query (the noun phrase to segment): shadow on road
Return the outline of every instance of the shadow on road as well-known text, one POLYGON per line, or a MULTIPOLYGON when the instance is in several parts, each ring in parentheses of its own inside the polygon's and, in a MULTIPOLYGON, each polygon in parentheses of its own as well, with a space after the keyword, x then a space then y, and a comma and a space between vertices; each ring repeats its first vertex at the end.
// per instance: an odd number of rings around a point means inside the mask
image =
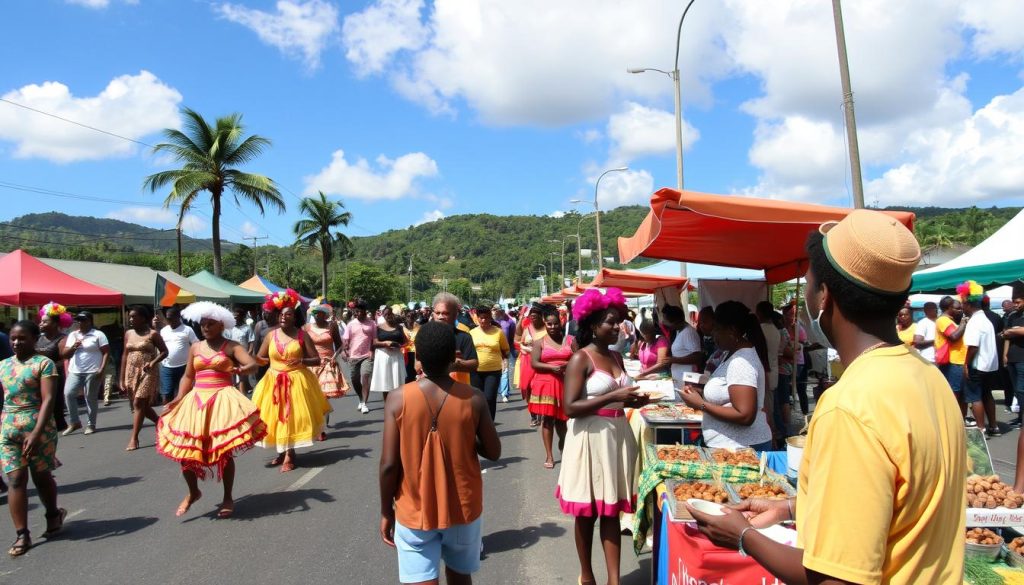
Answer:
POLYGON ((511 429, 506 431, 502 431, 498 433, 499 437, 506 437, 516 435, 536 433, 538 432, 536 428, 519 428, 517 429, 511 429))
POLYGON ((487 555, 515 550, 528 548, 536 544, 543 538, 558 538, 565 534, 566 529, 552 522, 545 522, 537 526, 531 526, 520 529, 505 530, 489 534, 483 536, 484 554, 487 555))
POLYGON ((495 462, 483 460, 481 462, 481 466, 482 470, 499 470, 507 468, 508 465, 528 460, 527 458, 520 456, 512 456, 510 457, 504 457, 495 462))
MULTIPOLYGON (((635 570, 627 575, 621 575, 621 581, 622 585, 648 585, 651 581, 651 576, 652 560, 649 553, 645 553, 645 558, 638 559, 639 568, 635 570)), ((623 548, 626 549, 627 547, 624 543, 623 548)))
POLYGON ((344 429, 342 430, 334 431, 327 434, 328 439, 343 439, 356 437, 366 435, 376 434, 380 432, 379 430, 350 430, 344 429))
POLYGON ((298 461, 301 466, 306 467, 323 467, 344 460, 350 460, 358 458, 368 458, 371 451, 369 448, 336 448, 331 450, 316 451, 299 455, 298 461))
POLYGON ((104 520, 73 520, 68 522, 64 531, 58 538, 64 540, 76 541, 81 540, 96 541, 108 538, 124 536, 137 532, 157 522, 158 518, 154 517, 135 516, 123 518, 104 520))
POLYGON ((58 484, 58 493, 61 495, 80 492, 108 488, 120 487, 138 482, 143 478, 136 475, 132 477, 111 477, 96 479, 91 479, 69 484, 58 484))
MULTIPOLYGON (((311 501, 326 503, 334 502, 335 498, 323 489, 299 489, 299 490, 250 495, 237 500, 233 519, 252 520, 278 515, 309 511, 311 501)), ((214 511, 204 516, 212 519, 217 517, 214 511)))
POLYGON ((336 429, 345 430, 356 427, 360 427, 379 423, 381 421, 374 419, 363 418, 358 420, 350 420, 329 425, 329 429, 336 429))

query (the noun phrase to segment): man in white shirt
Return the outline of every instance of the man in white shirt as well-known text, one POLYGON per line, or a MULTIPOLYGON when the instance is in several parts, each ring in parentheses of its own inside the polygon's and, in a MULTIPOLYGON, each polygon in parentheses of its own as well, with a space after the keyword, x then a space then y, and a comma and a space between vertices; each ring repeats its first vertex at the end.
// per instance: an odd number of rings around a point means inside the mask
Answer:
POLYGON ((160 330, 160 334, 163 339, 168 350, 168 357, 161 363, 160 376, 160 388, 163 404, 167 404, 174 399, 185 371, 191 345, 197 342, 198 338, 192 328, 182 323, 179 308, 171 307, 166 312, 165 316, 168 324, 160 330))
POLYGON ((661 311, 661 323, 670 330, 675 330, 676 334, 670 348, 671 375, 676 384, 680 386, 683 384, 683 375, 688 372, 697 372, 703 358, 701 338, 696 329, 686 322, 685 315, 681 308, 669 305, 664 307, 661 311))
POLYGON ((109 353, 109 343, 105 334, 94 327, 93 316, 90 311, 82 311, 74 317, 80 328, 68 334, 61 352, 61 358, 68 360, 67 375, 64 392, 70 424, 62 434, 66 436, 81 428, 77 398, 79 393, 84 391, 87 415, 87 422, 84 433, 88 435, 94 433, 98 414, 98 397, 102 375, 106 367, 109 353))
MULTIPOLYGON (((239 343, 249 355, 255 355, 255 350, 253 346, 255 337, 252 328, 247 322, 247 314, 243 307, 236 307, 233 309, 236 325, 232 329, 223 331, 225 338, 239 343)), ((244 393, 248 394, 249 390, 249 376, 234 376, 238 389, 244 393)))
POLYGON ((925 317, 918 321, 915 327, 914 345, 923 358, 933 363, 935 362, 935 352, 936 322, 938 315, 938 308, 936 303, 932 302, 926 302, 923 307, 925 317))
POLYGON ((982 311, 982 301, 983 293, 976 295, 960 295, 965 317, 968 321, 963 336, 964 343, 967 348, 963 377, 964 399, 971 409, 979 428, 987 421, 986 436, 993 437, 1001 435, 995 413, 995 403, 992 395, 993 379, 998 369, 998 361, 995 331, 992 324, 982 311))

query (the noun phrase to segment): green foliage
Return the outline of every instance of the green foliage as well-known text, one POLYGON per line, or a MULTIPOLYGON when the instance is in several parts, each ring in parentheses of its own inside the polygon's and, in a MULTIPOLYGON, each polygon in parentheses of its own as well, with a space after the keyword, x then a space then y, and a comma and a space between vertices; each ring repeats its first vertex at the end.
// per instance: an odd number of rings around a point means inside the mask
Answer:
POLYGON ((953 210, 942 208, 926 207, 924 208, 906 208, 902 210, 913 211, 917 217, 915 233, 922 247, 926 249, 959 246, 974 246, 986 239, 1021 211, 1021 207, 1016 207, 981 209, 974 207, 961 210, 953 210))
POLYGON ((447 288, 448 292, 458 297, 463 304, 475 303, 476 297, 472 288, 472 283, 466 278, 458 278, 449 282, 447 288))
POLYGON ((342 299, 361 298, 367 301, 371 307, 376 307, 391 300, 404 297, 402 290, 402 284, 399 277, 387 273, 376 266, 359 262, 348 262, 341 272, 332 278, 328 291, 328 299, 342 299), (346 296, 346 282, 348 292, 346 296))
POLYGON ((351 242, 347 236, 335 230, 342 226, 347 226, 353 215, 345 210, 344 204, 340 201, 329 200, 323 192, 318 192, 318 198, 306 197, 300 203, 300 211, 302 218, 292 227, 296 238, 295 246, 300 251, 315 251, 321 258, 321 295, 327 297, 328 287, 328 267, 336 251, 345 252, 351 248, 351 242))
POLYGON ((243 199, 257 208, 262 216, 267 205, 282 213, 286 207, 275 182, 265 176, 241 171, 237 168, 257 158, 270 144, 269 139, 256 135, 245 137, 241 114, 235 113, 217 119, 213 125, 194 110, 186 108, 182 109, 184 130, 166 129, 163 133, 166 141, 153 147, 154 154, 169 154, 180 164, 181 168, 158 172, 144 178, 143 187, 154 193, 169 185, 171 190, 164 200, 164 208, 178 207, 178 226, 203 191, 209 192, 212 205, 212 228, 213 271, 218 276, 222 275, 222 263, 220 233, 221 198, 227 192, 231 193, 237 206, 243 199))

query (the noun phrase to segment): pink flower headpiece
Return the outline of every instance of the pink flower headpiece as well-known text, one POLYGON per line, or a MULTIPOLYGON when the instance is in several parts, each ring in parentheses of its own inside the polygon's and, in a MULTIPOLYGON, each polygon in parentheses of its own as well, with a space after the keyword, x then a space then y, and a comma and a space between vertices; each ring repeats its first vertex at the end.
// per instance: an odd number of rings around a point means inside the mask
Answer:
POLYGON ((39 317, 41 320, 44 316, 57 317, 60 328, 69 328, 73 323, 73 316, 67 311, 66 307, 55 302, 51 301, 39 309, 39 317))
POLYGON ((265 296, 266 300, 263 305, 263 309, 268 311, 281 310, 288 308, 293 308, 297 307, 300 301, 300 297, 295 290, 290 288, 276 293, 272 293, 265 296))
POLYGON ((576 299, 573 305, 573 317, 578 323, 596 311, 600 311, 609 308, 615 308, 624 313, 627 309, 626 300, 621 290, 617 288, 608 288, 603 294, 596 288, 589 288, 581 296, 576 299))

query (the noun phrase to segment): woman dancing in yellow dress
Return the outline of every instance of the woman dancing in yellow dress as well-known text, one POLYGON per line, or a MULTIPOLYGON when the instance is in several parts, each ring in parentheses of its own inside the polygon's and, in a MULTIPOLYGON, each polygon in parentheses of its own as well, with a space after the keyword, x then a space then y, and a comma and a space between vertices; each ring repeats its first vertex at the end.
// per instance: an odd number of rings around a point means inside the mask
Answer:
POLYGON ((182 310, 182 318, 199 323, 205 340, 192 345, 177 397, 165 407, 165 411, 157 423, 157 452, 180 463, 189 492, 177 509, 176 516, 182 516, 202 495, 198 487, 198 479, 205 479, 209 470, 216 469, 216 477, 223 480, 224 498, 219 508, 218 517, 229 518, 234 508, 232 493, 235 470, 233 455, 254 446, 267 432, 254 404, 232 385, 233 375, 244 375, 257 369, 257 364, 240 344, 223 338, 224 329, 234 327, 234 317, 227 309, 208 302, 197 302, 182 310))
POLYGON ((290 289, 284 292, 268 296, 267 306, 280 307, 280 327, 266 336, 258 353, 257 360, 264 365, 269 363, 270 368, 254 390, 253 399, 268 430, 266 437, 259 446, 277 449, 278 456, 270 462, 270 466, 281 465, 281 472, 293 471, 296 462, 295 449, 312 446, 314 441, 325 430, 325 416, 333 410, 322 391, 316 376, 307 366, 317 366, 322 362, 309 336, 304 334, 298 324, 296 309, 300 298, 290 289))

